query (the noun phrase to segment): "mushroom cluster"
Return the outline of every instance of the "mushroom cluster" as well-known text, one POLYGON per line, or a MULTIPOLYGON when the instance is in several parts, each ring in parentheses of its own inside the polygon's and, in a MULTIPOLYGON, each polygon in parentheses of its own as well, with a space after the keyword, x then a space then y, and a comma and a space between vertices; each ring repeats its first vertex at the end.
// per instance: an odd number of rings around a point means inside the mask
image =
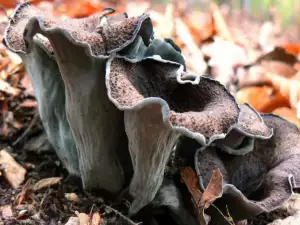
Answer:
POLYGON ((178 47, 169 39, 155 39, 151 19, 146 13, 138 17, 128 17, 126 13, 114 16, 112 9, 106 9, 99 13, 86 18, 59 20, 51 15, 47 15, 28 3, 23 3, 17 7, 5 32, 4 43, 8 48, 20 55, 31 78, 39 106, 39 112, 49 140, 63 163, 70 173, 80 177, 86 191, 100 191, 115 197, 127 187, 133 200, 128 213, 133 216, 150 203, 168 206, 181 224, 196 224, 196 220, 184 208, 180 200, 181 196, 173 181, 165 179, 165 170, 172 151, 187 152, 195 158, 194 166, 200 178, 201 188, 206 186, 213 168, 219 167, 224 177, 223 199, 239 199, 240 206, 235 219, 244 219, 275 208, 290 196, 295 178, 300 175, 300 170, 294 162, 298 160, 297 150, 300 146, 295 141, 299 134, 296 128, 281 119, 271 115, 260 115, 248 105, 238 105, 232 95, 218 82, 207 77, 190 74, 186 71, 184 59, 178 47), (262 199, 256 202, 245 198, 253 192, 261 188, 269 188, 262 199), (197 142, 191 148, 189 141, 197 142), (249 185, 248 180, 254 181, 249 185), (181 141, 185 138, 187 143, 181 141))

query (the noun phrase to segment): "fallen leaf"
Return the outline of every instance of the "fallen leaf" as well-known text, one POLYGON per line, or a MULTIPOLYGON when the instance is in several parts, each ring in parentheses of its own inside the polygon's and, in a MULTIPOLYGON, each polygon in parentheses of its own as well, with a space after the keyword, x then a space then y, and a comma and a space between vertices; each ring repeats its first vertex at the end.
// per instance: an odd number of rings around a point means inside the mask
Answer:
POLYGON ((234 40, 230 32, 222 14, 220 11, 219 6, 213 3, 212 2, 211 7, 213 17, 214 25, 215 30, 218 35, 219 36, 226 40, 233 42, 234 42, 234 40))
POLYGON ((194 202, 196 204, 201 201, 200 200, 202 196, 202 194, 200 190, 200 187, 198 183, 198 179, 197 175, 192 168, 188 167, 186 168, 182 168, 181 171, 181 176, 189 191, 191 195, 194 202))
POLYGON ((102 223, 102 219, 100 213, 99 212, 95 212, 92 217, 91 225, 100 225, 102 223))
POLYGON ((266 76, 266 82, 268 82, 272 84, 274 88, 280 92, 282 96, 289 100, 292 107, 297 110, 297 117, 300 118, 300 81, 292 79, 288 79, 279 75, 272 73, 267 73, 266 76))
POLYGON ((28 194, 29 188, 31 183, 31 179, 28 179, 26 183, 25 182, 25 186, 24 184, 21 191, 17 196, 17 198, 16 196, 18 206, 22 203, 25 198, 26 200, 26 198, 28 194))
POLYGON ((273 87, 267 86, 260 86, 262 87, 256 86, 252 86, 250 87, 246 87, 238 91, 236 95, 236 100, 239 104, 248 103, 259 112, 268 113, 272 112, 274 110, 279 107, 289 107, 289 102, 286 98, 281 95, 279 91, 276 91, 273 87))
POLYGON ((217 170, 213 170, 211 178, 206 188, 203 193, 199 204, 200 216, 200 224, 203 225, 207 225, 209 221, 207 221, 205 216, 204 212, 216 199, 221 197, 223 193, 223 178, 221 173, 219 169, 215 169, 217 170))
POLYGON ((192 168, 188 167, 187 168, 183 168, 179 171, 181 171, 181 177, 185 184, 188 189, 188 190, 191 195, 191 199, 194 206, 196 215, 197 215, 197 218, 200 222, 200 216, 201 218, 200 211, 197 209, 199 208, 199 204, 201 200, 202 194, 200 190, 200 187, 198 183, 198 179, 197 175, 192 168))
POLYGON ((33 190, 36 191, 41 189, 46 188, 53 185, 57 184, 63 179, 60 177, 54 177, 50 178, 47 178, 40 180, 34 185, 33 190))
POLYGON ((80 213, 76 211, 75 214, 76 212, 77 217, 78 217, 80 222, 78 223, 81 225, 89 225, 89 221, 90 219, 89 215, 88 215, 84 213, 80 213))
POLYGON ((293 44, 289 43, 291 44, 286 44, 281 47, 284 48, 286 52, 295 56, 298 57, 300 53, 300 45, 299 43, 295 44, 293 44))
POLYGON ((12 87, 10 84, 5 81, 1 79, 0 80, 0 91, 2 91, 8 94, 10 94, 14 96, 16 96, 20 94, 21 94, 21 90, 17 88, 12 87))
POLYGON ((290 65, 294 65, 294 64, 298 63, 298 58, 293 55, 288 53, 284 48, 280 47, 276 47, 275 49, 269 52, 268 53, 261 56, 256 60, 255 64, 258 64, 264 61, 280 61, 286 63, 290 65))
POLYGON ((73 193, 65 193, 65 198, 69 201, 76 202, 80 202, 80 200, 77 194, 73 193))
POLYGON ((215 31, 213 22, 213 18, 211 14, 204 13, 199 11, 191 11, 184 17, 182 19, 189 29, 191 34, 193 37, 196 43, 200 43, 212 37, 213 37, 215 31))
POLYGON ((193 170, 193 169, 189 167, 181 169, 181 176, 189 191, 192 197, 192 201, 196 210, 198 222, 202 225, 207 225, 209 221, 208 222, 209 218, 204 212, 216 199, 221 197, 223 193, 222 191, 223 185, 223 178, 221 173, 219 169, 213 170, 211 178, 206 188, 202 194, 198 183, 198 178, 196 174, 193 170))
POLYGON ((21 165, 17 163, 13 157, 4 149, 0 151, 0 163, 3 173, 4 176, 7 181, 14 189, 18 188, 25 178, 26 171, 21 165))
POLYGON ((12 216, 13 218, 13 214, 12 210, 11 205, 4 205, 6 206, 1 206, 0 209, 1 214, 2 218, 7 219, 11 218, 12 216))

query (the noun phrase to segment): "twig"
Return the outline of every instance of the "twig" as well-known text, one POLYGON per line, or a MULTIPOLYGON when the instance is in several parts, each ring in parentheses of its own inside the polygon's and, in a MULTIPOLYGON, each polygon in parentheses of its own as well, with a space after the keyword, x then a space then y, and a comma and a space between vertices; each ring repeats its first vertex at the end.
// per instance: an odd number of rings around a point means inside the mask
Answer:
MULTIPOLYGON (((230 225, 235 225, 233 221, 229 220, 228 220, 227 216, 224 215, 220 209, 213 204, 210 205, 213 206, 221 215, 230 225)), ((227 205, 226 207, 229 214, 228 208, 227 205)))
POLYGON ((89 216, 91 219, 93 211, 93 210, 95 206, 95 204, 93 204, 90 210, 89 216))
POLYGON ((39 115, 38 112, 34 115, 34 116, 29 125, 25 131, 24 130, 23 134, 11 145, 14 146, 20 142, 29 132, 36 123, 38 120, 39 115))
POLYGON ((122 218, 129 223, 133 225, 142 225, 141 221, 140 223, 136 223, 131 220, 127 217, 125 216, 120 212, 107 205, 104 206, 108 208, 116 214, 120 216, 122 218))

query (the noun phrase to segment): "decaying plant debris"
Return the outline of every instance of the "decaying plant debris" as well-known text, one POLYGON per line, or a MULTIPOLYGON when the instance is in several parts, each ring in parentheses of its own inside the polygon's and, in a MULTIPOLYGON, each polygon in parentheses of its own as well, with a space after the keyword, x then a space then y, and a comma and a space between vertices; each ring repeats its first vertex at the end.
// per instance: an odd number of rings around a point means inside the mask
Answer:
MULTIPOLYGON (((288 82, 297 81, 298 59, 290 47, 280 46, 251 62, 244 48, 235 43, 218 8, 213 5, 210 23, 214 28, 202 40, 196 40, 188 33, 190 29, 182 18, 184 14, 175 13, 174 5, 168 7, 164 17, 171 26, 164 31, 158 15, 142 13, 133 16, 118 9, 104 8, 82 18, 58 18, 51 12, 46 12, 28 3, 21 3, 12 13, 4 33, 3 44, 11 51, 19 55, 30 78, 38 107, 32 122, 12 146, 21 146, 35 126, 38 132, 31 134, 33 142, 27 142, 26 150, 15 155, 12 150, 4 153, 22 173, 18 179, 6 176, 11 173, 8 163, 0 174, 15 190, 0 187, 0 210, 1 220, 9 224, 63 224, 138 224, 142 222, 148 224, 209 225, 220 224, 256 224, 255 219, 280 209, 299 189, 299 131, 296 126, 274 114, 266 113, 278 108, 279 99, 256 112, 257 107, 245 93, 247 88, 251 94, 254 88, 270 88, 277 93, 281 101, 280 105, 298 112, 298 86, 288 82), (217 53, 219 48, 233 53, 235 57, 222 60, 222 55, 217 53), (15 193, 19 193, 12 204, 10 200, 15 193), (49 149, 50 143, 59 159, 49 149), (33 152, 37 149, 46 149, 46 152, 33 152), (45 130, 46 135, 40 135, 41 128, 45 130), (28 163, 25 159, 33 159, 34 163, 28 163), (204 75, 205 71, 211 73, 210 77, 204 75), (26 184, 19 188, 24 179, 26 184), (186 57, 187 52, 194 57, 186 57), (21 165, 14 161, 13 155, 21 165), (61 179, 69 174, 66 180, 61 179), (196 47, 201 42, 201 48, 196 47)), ((3 108, 6 121, 2 135, 6 134, 9 126, 20 127, 8 113, 8 105, 3 108)), ((20 96, 22 91, 6 82, 2 89, 7 95, 20 96)), ((296 213, 287 213, 297 221, 296 213)), ((34 108, 29 101, 27 107, 34 108)), ((5 67, 9 62, 2 61, 5 67)))

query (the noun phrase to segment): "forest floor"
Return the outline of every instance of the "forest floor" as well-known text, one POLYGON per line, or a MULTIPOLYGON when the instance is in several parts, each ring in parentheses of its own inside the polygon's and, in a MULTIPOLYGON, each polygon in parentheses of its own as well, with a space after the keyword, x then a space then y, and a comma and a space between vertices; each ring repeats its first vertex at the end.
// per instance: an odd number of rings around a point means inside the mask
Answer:
MULTIPOLYGON (((90 196, 83 192, 80 181, 70 176, 61 164, 45 135, 37 110, 37 105, 29 78, 19 57, 7 50, 4 46, 0 44, 0 109, 1 113, 0 142, 0 225, 18 224, 55 225, 63 224, 74 225, 84 225, 88 220, 90 225, 109 224, 138 224, 139 221, 132 221, 126 217, 129 203, 125 200, 115 204, 99 197, 90 196), (9 172, 7 165, 12 167, 9 172)), ((239 87, 228 78, 233 74, 237 76, 237 68, 242 64, 244 72, 250 72, 245 69, 247 64, 262 66, 257 59, 267 55, 267 49, 279 46, 298 59, 300 51, 300 37, 293 26, 284 33, 276 22, 260 23, 254 22, 249 19, 239 20, 243 12, 229 13, 226 7, 219 9, 213 7, 211 12, 194 12, 186 15, 181 12, 188 6, 179 5, 176 12, 170 4, 163 8, 149 5, 147 2, 133 3, 126 5, 123 1, 116 11, 127 11, 130 16, 145 10, 150 10, 158 37, 173 37, 191 63, 187 65, 189 71, 200 74, 204 71, 210 71, 215 79, 221 80, 231 88, 239 103, 249 102, 260 112, 274 112, 300 126, 300 122, 297 116, 298 109, 290 99, 291 93, 280 93, 282 89, 271 83, 267 86, 251 86, 239 87), (239 54, 239 47, 246 51, 249 61, 243 63, 239 54), (184 22, 187 29, 177 26, 174 17, 184 22), (265 100, 258 102, 252 96, 262 95, 265 100), (230 71, 225 79, 218 71, 230 71), (227 57, 229 52, 237 52, 233 57, 227 57), (191 40, 182 37, 191 36, 191 40), (218 37, 222 38, 225 42, 219 41, 218 37)), ((40 3, 40 7, 68 17, 80 17, 87 16, 108 6, 113 3, 108 3, 104 5, 89 5, 88 1, 78 1, 71 6, 67 4, 54 7, 52 3, 40 3)), ((283 219, 290 216, 291 207, 300 210, 300 198, 296 195, 280 209, 272 213, 260 215, 248 221, 248 225, 278 224, 282 223, 271 223, 277 219, 283 219)), ((294 64, 281 60, 291 67, 293 72, 284 77, 290 81, 299 80, 300 74, 300 63, 294 64)), ((2 34, 7 23, 7 16, 2 12, 0 19, 0 29, 2 34)), ((173 224, 157 217, 157 224, 166 225, 173 224)), ((276 68, 271 73, 281 73, 276 68)), ((300 85, 297 93, 293 94, 299 97, 300 85)), ((6 9, 7 14, 11 13, 12 9, 6 9)), ((268 61, 276 58, 273 54, 268 61)))

